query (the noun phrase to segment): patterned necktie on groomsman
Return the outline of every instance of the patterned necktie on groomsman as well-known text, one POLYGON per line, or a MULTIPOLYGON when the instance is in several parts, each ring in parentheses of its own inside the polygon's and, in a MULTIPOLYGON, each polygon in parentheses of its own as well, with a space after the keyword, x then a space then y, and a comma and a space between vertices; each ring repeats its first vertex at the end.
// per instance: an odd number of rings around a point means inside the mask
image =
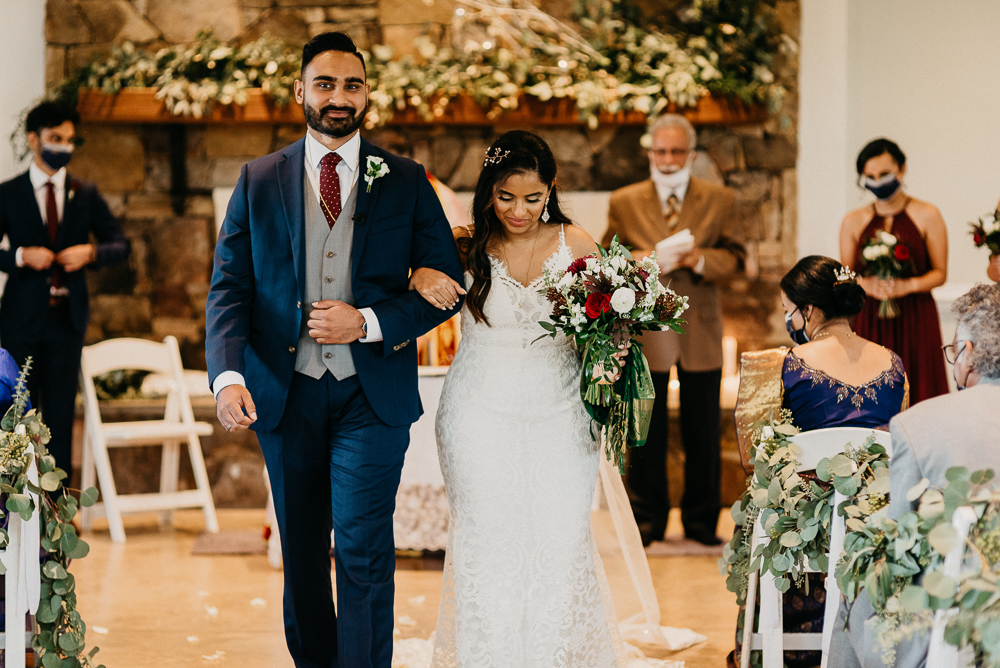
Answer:
MULTIPOLYGON (((52 251, 59 252, 56 244, 57 240, 59 221, 58 212, 53 182, 48 180, 45 184, 46 188, 46 226, 49 237, 52 244, 52 251)), ((62 268, 58 263, 53 262, 52 266, 51 283, 51 288, 60 288, 62 268)))
POLYGON ((675 193, 671 193, 666 200, 664 215, 668 230, 673 230, 677 225, 679 221, 680 209, 680 201, 675 193))
POLYGON ((320 188, 320 198, 324 214, 331 230, 342 211, 340 179, 336 169, 342 158, 335 152, 329 152, 320 161, 321 169, 319 182, 320 188))

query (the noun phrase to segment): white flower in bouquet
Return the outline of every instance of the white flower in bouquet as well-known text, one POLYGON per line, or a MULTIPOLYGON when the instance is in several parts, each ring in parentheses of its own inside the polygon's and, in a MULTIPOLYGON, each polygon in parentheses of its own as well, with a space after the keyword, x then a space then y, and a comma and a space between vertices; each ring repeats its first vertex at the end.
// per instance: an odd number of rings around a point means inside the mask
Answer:
POLYGON ((897 238, 893 235, 883 230, 879 230, 878 235, 879 241, 887 245, 891 246, 897 244, 897 238))
POLYGON ((763 426, 761 434, 761 439, 763 440, 770 439, 774 438, 775 434, 774 429, 770 426, 763 426))
POLYGON ((586 257, 586 267, 585 271, 589 273, 593 273, 599 268, 600 264, 598 258, 594 257, 586 257))
POLYGON ((630 312, 634 306, 636 301, 634 291, 626 287, 618 288, 612 295, 611 300, 611 305, 614 310, 620 314, 626 314, 630 312))
POLYGON ((576 281, 577 275, 571 272, 566 272, 558 282, 556 286, 561 288, 570 286, 576 281))

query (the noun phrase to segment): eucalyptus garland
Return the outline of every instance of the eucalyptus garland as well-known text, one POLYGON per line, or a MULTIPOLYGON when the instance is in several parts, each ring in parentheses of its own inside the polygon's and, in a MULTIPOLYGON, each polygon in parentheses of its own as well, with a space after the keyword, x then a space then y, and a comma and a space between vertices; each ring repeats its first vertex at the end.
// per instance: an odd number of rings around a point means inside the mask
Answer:
POLYGON ((892 522, 883 511, 869 517, 863 530, 848 536, 844 559, 837 567, 837 578, 849 601, 855 600, 863 588, 876 612, 875 636, 887 661, 892 661, 897 643, 932 625, 935 611, 954 609, 945 629, 945 641, 955 646, 972 648, 975 666, 1000 668, 1000 491, 993 482, 995 473, 989 469, 972 472, 963 467, 953 467, 946 472, 947 485, 942 489, 928 488, 927 478, 908 492, 907 501, 919 501, 918 508, 892 522), (961 575, 957 580, 943 573, 944 557, 959 544, 959 537, 952 525, 952 516, 959 506, 971 506, 978 519, 971 529, 966 545, 961 575))
POLYGON ((801 448, 789 439, 800 431, 792 424, 791 412, 783 408, 778 419, 762 420, 752 425, 751 461, 754 473, 744 494, 730 511, 737 527, 734 537, 725 548, 719 562, 720 573, 726 578, 727 588, 736 594, 738 605, 746 605, 749 572, 759 571, 773 574, 777 591, 786 592, 794 582, 808 586, 806 567, 822 572, 827 572, 832 512, 831 498, 834 489, 849 497, 837 511, 846 517, 849 528, 885 503, 888 496, 888 458, 884 448, 871 437, 859 446, 845 445, 845 452, 818 462, 815 481, 799 473, 801 448), (771 539, 766 545, 759 545, 751 556, 750 549, 754 527, 760 521, 771 539))
MULTIPOLYGON (((441 115, 455 97, 466 94, 490 109, 492 117, 518 106, 522 94, 544 101, 555 98, 573 99, 583 121, 596 128, 598 113, 631 110, 654 115, 669 105, 692 106, 711 91, 778 108, 785 93, 771 69, 778 51, 794 51, 794 44, 777 30, 771 0, 695 0, 679 5, 674 24, 658 29, 643 21, 622 0, 580 0, 574 5, 578 31, 563 25, 525 0, 497 4, 491 0, 459 0, 470 8, 456 11, 451 44, 439 44, 428 34, 415 40, 416 55, 397 56, 389 45, 373 45, 366 55, 371 92, 367 126, 374 127, 390 120, 395 112, 411 105, 430 121, 441 115)), ((126 41, 58 85, 57 96, 74 104, 79 87, 96 88, 111 95, 129 87, 154 87, 169 111, 177 115, 201 117, 215 104, 245 104, 250 88, 259 88, 280 107, 292 99, 292 85, 300 66, 300 56, 279 40, 266 36, 244 45, 223 42, 203 30, 191 44, 168 46, 151 53, 126 41)))
MULTIPOLYGON (((16 513, 26 521, 39 511, 41 547, 46 553, 41 569, 41 590, 39 607, 35 616, 37 630, 32 639, 32 648, 40 655, 42 668, 104 668, 92 662, 98 647, 86 652, 86 625, 77 609, 74 576, 68 572, 69 560, 84 558, 89 552, 89 545, 78 536, 72 522, 80 505, 89 506, 96 502, 99 494, 94 487, 82 492, 79 501, 62 486, 67 474, 55 466, 55 458, 44 448, 50 439, 50 432, 34 409, 26 412, 28 395, 25 385, 32 361, 29 357, 16 384, 12 405, 0 422, 0 489, 6 496, 5 508, 8 513, 16 513), (39 479, 37 485, 29 479, 28 472, 33 458, 36 463, 39 479)), ((0 529, 0 547, 7 547, 9 538, 5 527, 0 529)), ((16 614, 9 607, 6 614, 16 614)), ((0 509, 0 519, 6 514, 0 509)))

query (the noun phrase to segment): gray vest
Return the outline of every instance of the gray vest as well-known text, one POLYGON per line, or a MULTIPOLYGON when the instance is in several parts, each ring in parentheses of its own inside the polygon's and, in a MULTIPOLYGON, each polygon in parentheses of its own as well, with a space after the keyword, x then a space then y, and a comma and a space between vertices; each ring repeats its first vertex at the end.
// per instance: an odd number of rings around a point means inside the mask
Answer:
POLYGON ((308 315, 312 308, 311 303, 323 300, 339 300, 352 305, 354 301, 351 285, 351 254, 354 229, 352 219, 356 208, 357 185, 354 186, 334 226, 330 229, 311 181, 307 176, 304 180, 305 200, 305 291, 302 312, 302 321, 294 370, 318 380, 328 370, 338 381, 356 374, 350 344, 322 345, 308 335, 308 315))

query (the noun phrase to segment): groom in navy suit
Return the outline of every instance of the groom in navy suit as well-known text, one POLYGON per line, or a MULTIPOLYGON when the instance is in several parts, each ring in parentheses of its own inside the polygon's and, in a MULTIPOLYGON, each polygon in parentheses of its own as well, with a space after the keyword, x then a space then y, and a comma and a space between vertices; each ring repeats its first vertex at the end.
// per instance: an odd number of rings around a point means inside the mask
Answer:
POLYGON ((422 167, 369 144, 358 136, 369 98, 364 61, 348 35, 325 32, 304 46, 301 79, 295 82, 295 100, 304 106, 308 134, 287 148, 244 165, 219 237, 207 310, 207 364, 221 424, 228 430, 255 429, 270 476, 284 558, 284 611, 287 645, 298 668, 389 668, 392 654, 394 553, 392 515, 410 427, 422 412, 418 393, 416 337, 452 316, 460 304, 441 311, 407 288, 410 268, 431 267, 461 281, 462 269, 447 219, 422 167), (330 527, 334 529, 338 616, 335 612, 330 582, 330 527))

